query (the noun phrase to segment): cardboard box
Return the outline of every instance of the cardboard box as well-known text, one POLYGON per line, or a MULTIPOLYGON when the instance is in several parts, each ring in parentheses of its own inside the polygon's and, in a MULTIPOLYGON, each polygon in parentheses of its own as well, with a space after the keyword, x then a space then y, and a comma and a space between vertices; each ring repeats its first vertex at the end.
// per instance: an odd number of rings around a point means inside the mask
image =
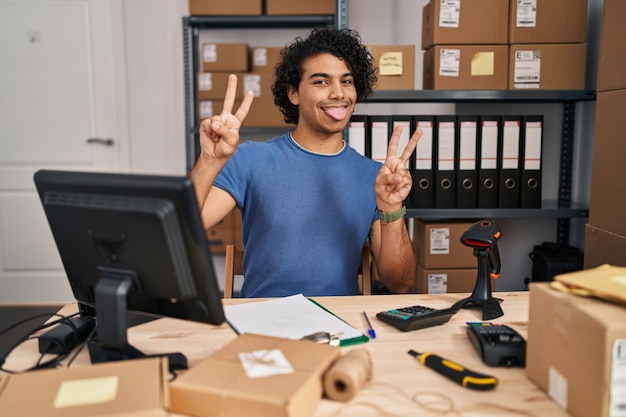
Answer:
POLYGON ((626 171, 624 167, 624 155, 626 155, 626 127, 624 115, 624 109, 626 109, 626 89, 618 90, 597 93, 596 104, 593 149, 589 224, 626 237, 626 195, 624 189, 626 182, 626 171))
POLYGON ((583 43, 587 41, 587 0, 546 0, 526 1, 510 0, 509 27, 509 44, 536 43, 583 43))
POLYGON ((72 417, 96 416, 145 417, 168 416, 169 398, 167 383, 169 376, 167 359, 159 358, 148 358, 126 361, 105 363, 88 366, 39 370, 20 374, 6 375, 0 381, 0 409, 3 415, 20 416, 72 417))
POLYGON ((171 410, 177 413, 201 417, 238 417, 248 415, 259 417, 308 417, 319 402, 323 394, 322 375, 341 354, 340 348, 328 345, 296 340, 249 334, 243 334, 170 383, 171 410), (249 377, 251 370, 262 371, 260 361, 251 364, 252 370, 243 368, 245 361, 250 357, 250 362, 259 357, 266 357, 270 355, 275 363, 286 361, 291 368, 289 373, 274 373, 275 369, 267 369, 272 374, 259 377, 249 377))
POLYGON ((202 61, 202 71, 207 72, 218 71, 245 72, 249 71, 250 63, 249 55, 250 53, 248 43, 202 43, 200 54, 202 61))
POLYGON ((626 367, 626 307, 596 299, 567 294, 555 290, 547 283, 531 283, 526 364, 526 373, 529 378, 550 395, 552 399, 575 417, 605 417, 622 415, 626 404, 624 374, 626 367), (611 397, 611 388, 616 390, 611 397))
POLYGON ((626 22, 626 3, 622 0, 604 0, 599 52, 597 83, 597 90, 602 91, 626 88, 626 71, 624 71, 624 65, 623 60, 626 55, 626 27, 623 22, 626 22))
MULTIPOLYGON (((425 269, 420 265, 418 265, 416 276, 415 284, 412 292, 428 294, 453 293, 471 293, 474 289, 477 277, 477 268, 449 269, 425 269)), ((491 280, 492 291, 495 291, 496 280, 491 280)))
POLYGON ((297 1, 289 0, 265 0, 266 4, 266 15, 335 15, 336 0, 297 1))
POLYGON ((226 1, 204 0, 189 0, 189 15, 262 15, 262 0, 230 0, 226 1))
POLYGON ((444 269, 477 268, 478 263, 477 259, 473 254, 473 249, 462 244, 460 240, 462 234, 472 226, 475 222, 427 222, 422 220, 416 219, 414 223, 413 243, 418 265, 425 269, 444 269))
POLYGON ((443 46, 437 45, 430 48, 424 52, 423 88, 438 90, 506 90, 508 83, 508 45, 449 45, 443 46))
POLYGON ((381 90, 415 90, 415 45, 367 45, 373 60, 373 64, 377 69, 377 73, 378 79, 374 89, 381 90))
POLYGON ((572 90, 580 90, 585 89, 587 50, 585 43, 571 44, 520 44, 510 45, 509 54, 509 89, 572 90))
MULTIPOLYGON (((231 73, 229 72, 201 72, 197 74, 197 98, 200 100, 224 100, 225 95, 228 83, 228 78, 231 73)), ((236 99, 243 99, 243 89, 240 85, 236 93, 236 99)), ((241 84, 244 72, 237 72, 233 74, 238 76, 238 83, 241 84)))
POLYGON ((275 68, 279 60, 281 51, 285 48, 281 47, 253 47, 251 51, 252 63, 252 72, 274 73, 275 68))
POLYGON ((252 90, 254 93, 254 100, 248 113, 243 123, 243 127, 286 127, 290 126, 284 121, 284 117, 274 102, 274 97, 271 89, 273 82, 273 72, 260 72, 258 73, 250 73, 244 74, 242 81, 242 86, 245 91, 252 90))
POLYGON ((241 214, 238 209, 234 209, 220 222, 206 231, 206 236, 209 243, 209 250, 213 253, 226 253, 226 245, 238 245, 241 238, 236 235, 238 227, 241 235, 241 214))
POLYGON ((422 35, 421 45, 422 49, 427 49, 434 45, 483 44, 508 44, 508 28, 509 0, 477 0, 458 2, 459 8, 453 2, 442 2, 438 0, 433 0, 422 9, 422 35))
POLYGON ((626 236, 615 233, 598 227, 588 223, 585 227, 584 269, 587 269, 599 266, 604 264, 608 264, 616 266, 626 266, 626 236))

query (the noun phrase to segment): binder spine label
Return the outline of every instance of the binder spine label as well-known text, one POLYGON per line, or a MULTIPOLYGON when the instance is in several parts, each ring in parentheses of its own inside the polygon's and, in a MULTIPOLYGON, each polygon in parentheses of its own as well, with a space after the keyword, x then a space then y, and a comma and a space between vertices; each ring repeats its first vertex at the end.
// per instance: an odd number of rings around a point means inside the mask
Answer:
POLYGON ((517 121, 504 121, 504 131, 502 151, 502 169, 518 169, 519 165, 519 151, 520 123, 517 121))
POLYGON ((415 168, 421 170, 431 170, 433 167, 432 154, 433 156, 433 128, 431 122, 419 122, 416 127, 422 130, 422 135, 416 146, 415 161, 415 168))
POLYGON ((497 169, 498 134, 498 123, 496 122, 485 121, 483 124, 483 132, 481 152, 481 168, 486 169, 497 169))
POLYGON ((526 130, 524 164, 524 169, 529 170, 541 170, 541 145, 542 129, 541 122, 526 122, 526 130))
POLYGON ((468 122, 461 122, 460 127, 460 133, 459 164, 459 169, 464 170, 476 170, 476 146, 477 128, 476 123, 467 121, 468 122))

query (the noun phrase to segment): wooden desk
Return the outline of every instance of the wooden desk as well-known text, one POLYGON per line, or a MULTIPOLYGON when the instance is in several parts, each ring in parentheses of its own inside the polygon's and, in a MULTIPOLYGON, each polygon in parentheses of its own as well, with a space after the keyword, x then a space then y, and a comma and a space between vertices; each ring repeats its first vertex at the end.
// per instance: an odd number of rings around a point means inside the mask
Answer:
MULTIPOLYGON (((514 416, 559 417, 568 415, 542 391, 527 379, 523 368, 497 368, 484 365, 471 345, 465 332, 466 322, 481 321, 481 309, 477 307, 463 309, 444 325, 410 332, 401 332, 375 319, 376 312, 394 308, 420 304, 438 308, 448 307, 468 294, 443 294, 439 295, 412 294, 342 297, 318 297, 314 299, 354 326, 367 331, 361 311, 366 311, 378 336, 367 343, 341 349, 367 349, 372 356, 374 376, 372 381, 349 402, 343 403, 323 399, 312 416, 388 416, 392 417, 425 416, 462 417, 495 416, 501 417, 514 416), (421 364, 407 353, 410 348, 420 352, 430 351, 459 363, 470 369, 495 376, 499 379, 499 384, 494 391, 485 392, 466 389, 452 382, 421 364)), ((129 342, 147 354, 182 351, 192 366, 234 338, 236 334, 226 325, 216 327, 193 322, 164 318, 134 327, 129 330, 129 342)), ((511 326, 527 337, 529 292, 494 293, 494 297, 502 298, 503 317, 492 321, 511 326)), ((15 351, 9 358, 7 366, 24 366, 33 361, 36 345, 15 351)), ((82 353, 71 366, 89 365, 88 353, 82 353)), ((255 301, 250 299, 230 299, 223 302, 229 304, 255 301)), ((75 305, 69 305, 60 311, 66 313, 75 310, 75 305)))

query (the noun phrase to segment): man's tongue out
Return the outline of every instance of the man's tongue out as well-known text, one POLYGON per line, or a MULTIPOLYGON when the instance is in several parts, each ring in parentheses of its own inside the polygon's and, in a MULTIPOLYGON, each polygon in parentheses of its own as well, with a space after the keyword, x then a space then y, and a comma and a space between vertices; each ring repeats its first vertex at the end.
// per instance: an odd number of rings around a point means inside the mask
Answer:
POLYGON ((325 107, 323 109, 326 114, 334 119, 339 121, 344 119, 346 116, 347 112, 347 108, 345 107, 325 107))

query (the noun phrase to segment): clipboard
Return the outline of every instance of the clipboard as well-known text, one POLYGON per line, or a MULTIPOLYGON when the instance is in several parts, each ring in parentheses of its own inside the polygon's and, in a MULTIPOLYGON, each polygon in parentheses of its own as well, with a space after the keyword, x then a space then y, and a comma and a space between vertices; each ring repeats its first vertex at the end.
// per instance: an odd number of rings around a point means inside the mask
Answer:
POLYGON ((370 338, 317 302, 300 294, 291 296, 263 301, 251 302, 234 305, 224 306, 226 320, 237 334, 252 333, 270 336, 287 338, 297 340, 317 332, 340 333, 339 346, 346 346, 368 342, 370 338))

